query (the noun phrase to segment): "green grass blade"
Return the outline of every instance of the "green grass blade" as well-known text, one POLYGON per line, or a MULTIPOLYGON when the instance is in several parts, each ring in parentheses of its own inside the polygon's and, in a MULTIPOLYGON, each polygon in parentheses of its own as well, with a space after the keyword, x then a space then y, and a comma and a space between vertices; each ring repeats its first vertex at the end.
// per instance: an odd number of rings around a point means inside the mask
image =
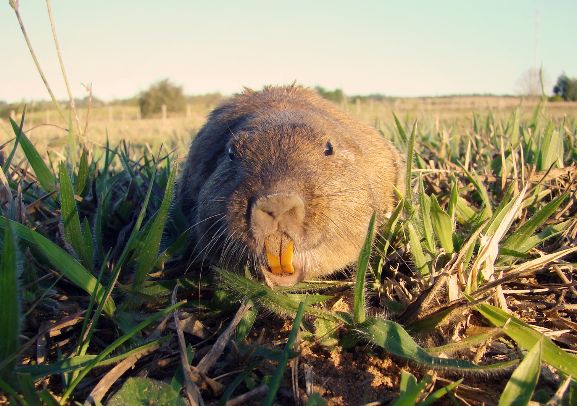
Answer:
POLYGON ((453 225, 450 216, 442 210, 435 196, 431 196, 431 221, 435 234, 446 253, 450 254, 454 252, 453 237, 453 225))
POLYGON ((430 377, 426 376, 421 382, 417 382, 414 376, 408 372, 403 370, 402 372, 400 388, 401 395, 399 397, 393 404, 395 406, 414 406, 419 396, 426 386, 430 381, 430 377))
POLYGON ((455 222, 456 213, 459 195, 459 192, 458 183, 455 177, 452 174, 451 178, 452 182, 450 198, 448 206, 448 213, 451 219, 452 224, 456 223, 455 222))
POLYGON ((542 341, 538 341, 525 356, 523 360, 513 373, 500 397, 498 405, 503 406, 515 405, 516 406, 527 405, 531 399, 533 393, 535 389, 540 374, 541 360, 541 349, 542 341))
POLYGON ((461 384, 464 379, 462 378, 457 381, 453 382, 450 384, 437 390, 432 393, 424 400, 417 405, 421 406, 427 406, 441 399, 442 397, 451 392, 455 389, 461 384))
POLYGON ((27 405, 32 406, 40 406, 42 405, 33 381, 30 375, 25 373, 16 373, 16 380, 18 383, 20 391, 26 401, 27 405))
POLYGON ((272 406, 278 390, 289 359, 293 354, 294 345, 305 311, 305 303, 300 301, 290 334, 289 335, 287 342, 276 370, 269 385, 269 390, 265 399, 262 405, 268 406, 272 406))
POLYGON ((374 211, 370 220, 366 237, 358 259, 354 293, 353 313, 354 323, 363 323, 366 317, 365 308, 365 292, 366 272, 369 265, 373 236, 376 214, 374 211))
POLYGON ((85 253, 87 260, 89 264, 89 268, 92 269, 93 268, 94 250, 94 242, 88 218, 85 217, 82 224, 83 230, 84 243, 85 253))
POLYGON ((403 126, 399 120, 395 113, 393 113, 394 120, 402 142, 405 144, 407 144, 407 136, 405 130, 403 126))
MULTIPOLYGON (((30 374, 34 380, 40 379, 49 376, 76 371, 89 365, 98 355, 93 354, 75 356, 55 361, 49 364, 31 365, 20 365, 16 367, 17 371, 30 374)), ((169 341, 170 337, 161 337, 161 338, 151 341, 133 348, 127 351, 112 357, 106 358, 97 363, 97 367, 113 365, 124 359, 133 355, 158 346, 169 341)))
POLYGON ((563 155, 564 153, 563 138, 560 132, 552 127, 554 123, 550 122, 545 131, 542 143, 539 150, 538 163, 538 169, 542 171, 548 170, 551 166, 563 167, 563 155))
POLYGON ((409 242, 411 247, 411 253, 416 267, 419 272, 423 277, 429 274, 428 263, 429 262, 423 251, 421 243, 421 239, 414 225, 410 221, 406 223, 409 238, 409 242))
POLYGON ((186 302, 179 302, 164 309, 150 316, 131 329, 125 334, 117 339, 102 351, 90 362, 88 366, 81 371, 78 376, 67 388, 60 401, 64 405, 66 401, 70 396, 76 387, 88 373, 116 349, 118 348, 136 334, 154 322, 168 315, 176 309, 182 306, 186 302))
MULTIPOLYGON (((16 222, 9 220, 9 222, 12 226, 16 235, 34 250, 46 258, 51 265, 75 285, 89 294, 96 292, 97 301, 101 300, 105 291, 104 287, 98 283, 95 277, 83 267, 80 263, 61 248, 48 239, 37 232, 29 229, 25 226, 16 222)), ((104 307, 104 311, 110 316, 114 314, 115 306, 113 299, 109 298, 104 307)), ((4 221, 0 221, 0 229, 4 230, 6 226, 4 221)), ((0 217, 1 220, 6 218, 0 217)))
POLYGON ((469 204, 465 199, 459 196, 457 199, 456 208, 456 215, 457 221, 462 224, 466 224, 474 222, 478 217, 476 212, 469 204))
POLYGON ((416 135, 417 123, 415 122, 413 126, 408 144, 407 158, 406 165, 406 177, 405 196, 410 200, 411 192, 412 165, 413 162, 414 150, 416 135))
POLYGON ((88 149, 84 148, 81 156, 77 174, 76 178, 75 187, 76 193, 81 196, 82 195, 87 184, 89 174, 88 155, 88 149))
POLYGON ((505 240, 502 246, 503 248, 519 252, 528 252, 523 249, 526 242, 532 236, 536 229, 546 222, 549 217, 553 214, 569 195, 569 193, 565 192, 547 204, 535 214, 505 240))
POLYGON ((85 266, 92 268, 92 259, 89 255, 89 248, 85 246, 85 239, 82 232, 78 211, 76 204, 72 183, 67 170, 65 164, 61 162, 59 169, 60 189, 61 215, 64 228, 64 236, 66 241, 70 244, 85 266))
POLYGON ((170 172, 161 206, 156 214, 149 230, 141 245, 140 254, 137 259, 137 266, 134 279, 134 285, 136 289, 142 284, 154 266, 159 255, 160 245, 171 203, 173 198, 177 168, 174 166, 170 172))
MULTIPOLYGON (((237 273, 227 271, 223 269, 216 269, 216 273, 220 287, 227 291, 232 292, 235 297, 240 297, 253 301, 256 305, 274 313, 287 317, 293 317, 296 313, 299 303, 303 297, 299 296, 289 295, 282 291, 269 288, 259 281, 249 279, 237 273)), ((327 317, 332 320, 339 318, 329 312, 324 312, 323 316, 327 317)), ((307 311, 315 313, 318 310, 308 306, 307 311)), ((305 305, 309 305, 309 301, 305 301, 305 305)))
POLYGON ((21 146, 42 188, 48 193, 56 189, 56 178, 55 176, 45 163, 36 149, 14 120, 10 119, 15 134, 19 137, 21 146))
POLYGON ((550 339, 532 328, 532 327, 513 316, 494 306, 483 304, 478 304, 475 307, 483 316, 495 326, 503 328, 503 332, 513 339, 519 346, 527 350, 531 349, 535 345, 542 339, 542 360, 570 376, 577 379, 577 357, 564 351, 553 343, 550 339))
POLYGON ((14 157, 16 151, 20 142, 21 136, 23 133, 22 129, 24 125, 26 112, 26 107, 24 107, 20 124, 16 133, 15 140, 13 147, 5 162, 4 163, 3 169, 4 173, 8 173, 11 163, 14 157))
POLYGON ((425 193, 424 188, 422 177, 419 177, 419 197, 420 213, 423 225, 423 229, 425 237, 426 247, 430 253, 436 253, 436 247, 434 238, 433 227, 431 220, 431 198, 425 193))
MULTIPOLYGON (((4 233, 2 241, 0 264, 0 329, 1 333, 0 346, 0 364, 6 360, 18 349, 18 345, 21 325, 21 313, 19 297, 20 292, 18 279, 19 275, 18 251, 17 240, 13 228, 8 220, 4 218, 1 220, 4 224, 4 233)), ((15 364, 9 363, 4 370, 0 370, 0 376, 9 376, 14 365, 15 364)))
POLYGON ((490 199, 487 190, 478 176, 474 171, 467 170, 464 166, 459 163, 459 165, 474 186, 481 199, 483 203, 483 214, 482 219, 484 220, 493 216, 490 199))
POLYGON ((400 325, 392 321, 375 318, 368 318, 366 322, 357 326, 357 331, 371 343, 381 347, 386 351, 392 354, 432 368, 436 368, 467 371, 483 371, 487 372, 509 368, 515 362, 505 362, 496 364, 479 366, 465 360, 435 357, 431 356, 426 350, 419 346, 404 328, 400 325))
MULTIPOLYGON (((510 253, 520 254, 529 252, 529 250, 553 237, 558 235, 568 229, 574 220, 570 219, 560 223, 545 227, 542 231, 536 234, 529 237, 518 245, 518 251, 513 251, 509 250, 510 253)), ((508 255, 508 250, 502 247, 503 253, 504 255, 508 255)))

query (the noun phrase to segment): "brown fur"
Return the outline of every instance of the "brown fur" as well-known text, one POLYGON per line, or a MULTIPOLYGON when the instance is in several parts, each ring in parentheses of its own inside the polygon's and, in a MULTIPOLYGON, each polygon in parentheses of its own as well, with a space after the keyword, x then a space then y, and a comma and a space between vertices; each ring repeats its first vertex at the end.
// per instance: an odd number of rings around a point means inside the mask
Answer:
POLYGON ((263 199, 288 194, 304 204, 304 220, 286 220, 292 225, 280 231, 294 241, 296 262, 299 268, 295 275, 274 276, 269 272, 263 272, 269 284, 291 285, 303 279, 327 275, 356 261, 365 237, 371 215, 376 210, 381 221, 385 213, 392 210, 396 202, 394 187, 403 191, 405 160, 397 149, 373 129, 355 120, 312 91, 298 86, 270 87, 258 92, 248 90, 227 100, 213 112, 192 143, 180 183, 180 198, 182 207, 194 228, 197 254, 229 268, 240 267, 249 262, 259 270, 265 265, 262 233, 257 232, 253 219, 255 208, 263 199), (328 142, 332 143, 333 153, 324 153, 328 142), (229 147, 233 153, 231 161, 229 147))

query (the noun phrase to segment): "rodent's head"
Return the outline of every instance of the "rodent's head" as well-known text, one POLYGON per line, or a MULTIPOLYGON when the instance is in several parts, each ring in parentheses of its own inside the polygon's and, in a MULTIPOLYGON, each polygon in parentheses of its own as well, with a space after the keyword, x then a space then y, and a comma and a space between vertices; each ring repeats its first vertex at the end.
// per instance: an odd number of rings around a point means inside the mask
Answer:
POLYGON ((275 111, 268 115, 246 117, 232 129, 224 149, 217 157, 216 167, 199 192, 197 214, 197 238, 201 247, 217 252, 224 266, 238 266, 247 260, 263 274, 270 285, 292 285, 304 279, 329 273, 354 261, 364 240, 368 220, 373 209, 360 159, 362 152, 355 143, 348 142, 347 137, 338 126, 313 113, 302 111, 275 111))
POLYGON ((353 119, 311 91, 297 86, 267 88, 259 92, 247 91, 230 99, 212 112, 208 121, 193 141, 180 184, 181 205, 194 225, 197 258, 208 258, 226 268, 240 268, 246 264, 260 271, 269 285, 293 285, 303 279, 327 275, 355 261, 364 242, 371 214, 377 212, 379 219, 394 206, 396 200, 394 189, 404 183, 404 160, 397 150, 373 129, 353 119))

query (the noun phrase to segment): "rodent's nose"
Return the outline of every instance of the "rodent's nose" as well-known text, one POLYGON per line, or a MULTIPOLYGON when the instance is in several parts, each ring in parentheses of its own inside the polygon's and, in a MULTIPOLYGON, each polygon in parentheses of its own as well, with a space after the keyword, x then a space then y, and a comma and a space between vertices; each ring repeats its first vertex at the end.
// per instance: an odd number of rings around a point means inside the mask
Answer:
POLYGON ((289 235, 301 232, 305 214, 305 208, 303 200, 296 194, 292 193, 286 194, 275 194, 262 197, 257 200, 252 207, 251 216, 251 225, 253 232, 263 238, 278 231, 283 232, 287 232, 289 235))

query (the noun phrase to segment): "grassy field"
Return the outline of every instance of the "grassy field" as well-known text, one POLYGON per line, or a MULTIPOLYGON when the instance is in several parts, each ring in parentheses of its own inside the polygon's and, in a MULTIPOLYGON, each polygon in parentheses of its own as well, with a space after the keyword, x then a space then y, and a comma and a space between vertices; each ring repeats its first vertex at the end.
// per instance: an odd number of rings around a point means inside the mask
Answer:
POLYGON ((424 405, 439 399, 467 404, 513 404, 514 400, 574 404, 577 400, 577 186, 577 106, 511 98, 472 97, 468 98, 405 99, 345 104, 343 108, 376 127, 409 155, 407 195, 378 233, 370 257, 368 244, 354 270, 323 281, 308 281, 292 289, 272 290, 248 276, 221 270, 203 270, 191 262, 186 242, 190 231, 174 202, 174 184, 192 134, 201 126, 211 106, 194 106, 189 117, 139 120, 131 108, 93 111, 86 130, 67 132, 68 124, 40 125, 57 113, 31 112, 24 122, 3 120, 0 127, 0 332, 0 402, 63 404, 87 400, 112 404, 183 404, 187 402, 230 404, 365 404, 371 402, 424 405))

